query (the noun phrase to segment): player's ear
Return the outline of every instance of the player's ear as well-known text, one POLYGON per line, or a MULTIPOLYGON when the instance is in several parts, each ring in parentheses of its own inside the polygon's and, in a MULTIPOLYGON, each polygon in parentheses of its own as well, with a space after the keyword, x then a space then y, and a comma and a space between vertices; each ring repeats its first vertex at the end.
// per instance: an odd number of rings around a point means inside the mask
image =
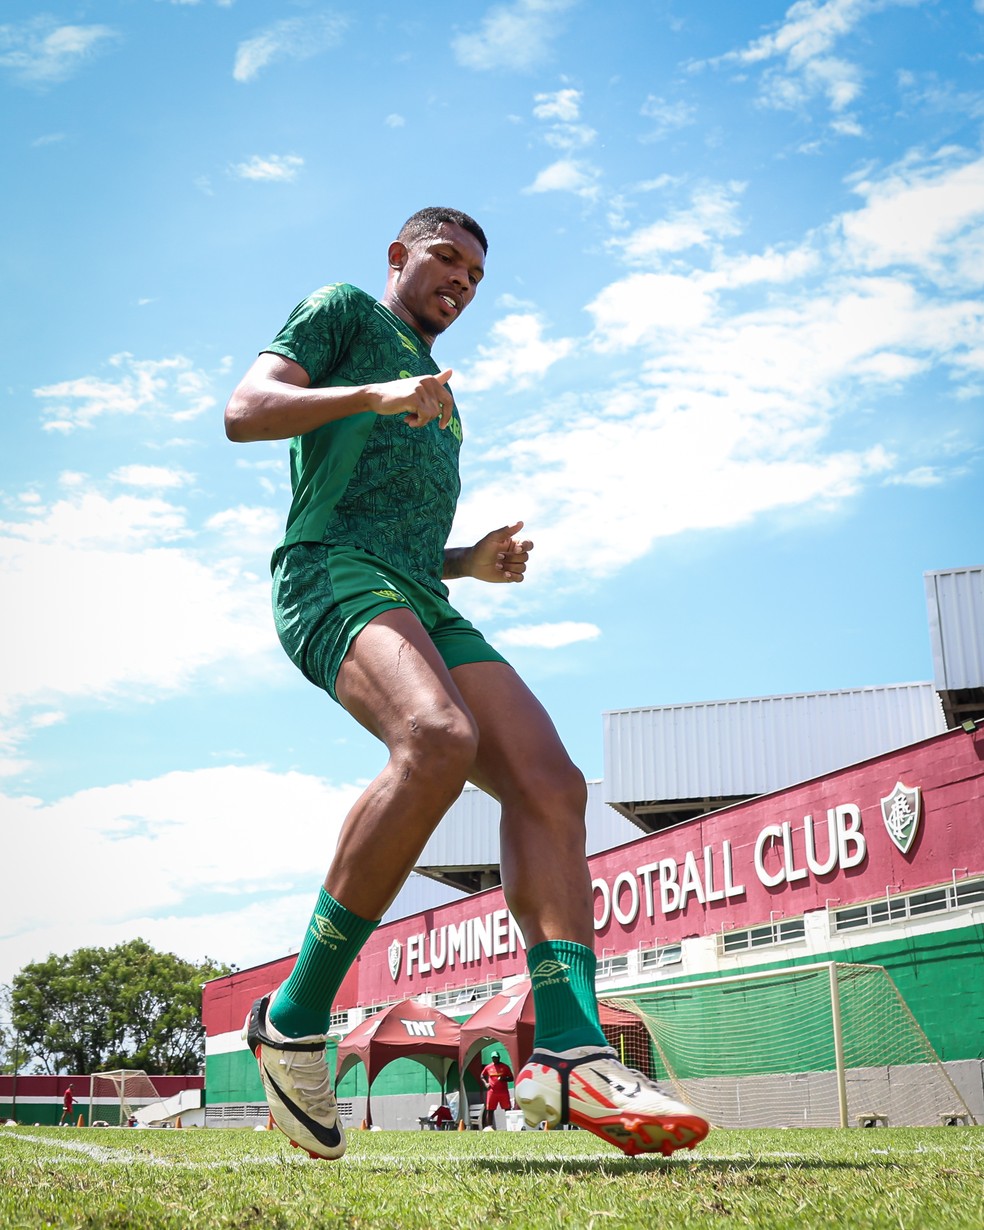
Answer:
POLYGON ((402 270, 406 263, 408 255, 408 249, 401 241, 394 241, 389 245, 388 254, 388 263, 391 269, 402 270))

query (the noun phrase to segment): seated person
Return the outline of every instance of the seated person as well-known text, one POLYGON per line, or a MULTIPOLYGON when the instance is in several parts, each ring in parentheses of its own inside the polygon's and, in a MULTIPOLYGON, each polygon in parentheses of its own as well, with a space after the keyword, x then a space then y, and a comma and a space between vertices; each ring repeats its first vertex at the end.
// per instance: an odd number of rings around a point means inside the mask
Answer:
POLYGON ((446 1103, 442 1103, 433 1109, 429 1117, 439 1131, 452 1124, 453 1117, 449 1107, 446 1103))

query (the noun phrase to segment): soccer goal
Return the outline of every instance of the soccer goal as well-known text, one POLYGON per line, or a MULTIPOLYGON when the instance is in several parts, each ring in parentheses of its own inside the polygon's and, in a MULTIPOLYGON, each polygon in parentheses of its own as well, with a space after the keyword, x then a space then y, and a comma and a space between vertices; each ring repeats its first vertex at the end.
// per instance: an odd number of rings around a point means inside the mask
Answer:
POLYGON ((671 1082, 678 1096, 720 1127, 938 1126, 951 1121, 974 1123, 973 1116, 884 966, 829 962, 671 985, 624 999, 606 999, 604 1003, 636 1014, 646 1027, 648 1044, 639 1045, 637 1034, 616 1042, 627 1064, 656 1079, 671 1082))
POLYGON ((141 1070, 114 1070, 92 1074, 90 1078, 90 1090, 88 1124, 93 1125, 101 1122, 113 1126, 125 1126, 143 1107, 160 1102, 161 1096, 146 1073, 141 1070))

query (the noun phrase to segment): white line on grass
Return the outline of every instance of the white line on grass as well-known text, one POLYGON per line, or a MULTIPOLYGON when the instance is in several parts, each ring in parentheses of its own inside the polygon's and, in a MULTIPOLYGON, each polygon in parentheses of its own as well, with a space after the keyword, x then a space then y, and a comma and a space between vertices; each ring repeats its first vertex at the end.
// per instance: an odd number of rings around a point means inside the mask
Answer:
MULTIPOLYGON (((195 1160, 153 1155, 141 1143, 139 1152, 80 1141, 17 1132, 4 1133, 3 1140, 40 1145, 51 1151, 50 1160, 65 1165, 80 1165, 87 1161, 104 1165, 147 1166, 191 1170, 239 1169, 248 1166, 305 1166, 318 1164, 316 1160, 283 1148, 271 1154, 241 1156, 222 1159, 195 1160)), ((429 1156, 354 1151, 327 1165, 335 1167, 406 1170, 408 1166, 418 1163, 434 1170, 477 1167, 498 1161, 544 1163, 566 1166, 627 1160, 614 1149, 589 1153, 555 1153, 460 1155, 429 1156)), ((681 1151, 668 1158, 650 1153, 638 1156, 636 1162, 675 1166, 704 1163, 728 1163, 775 1160, 789 1161, 815 1159, 816 1151, 776 1151, 723 1154, 681 1151)), ((868 1149, 870 1156, 901 1156, 943 1152, 936 1146, 918 1145, 910 1148, 868 1149)), ((960 1145, 962 1152, 981 1152, 976 1142, 960 1145)))

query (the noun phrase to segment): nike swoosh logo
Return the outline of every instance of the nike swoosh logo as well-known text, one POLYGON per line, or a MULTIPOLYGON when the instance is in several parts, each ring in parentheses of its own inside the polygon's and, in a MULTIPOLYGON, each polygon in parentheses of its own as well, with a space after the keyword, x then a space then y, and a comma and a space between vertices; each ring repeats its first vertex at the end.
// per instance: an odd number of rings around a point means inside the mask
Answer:
POLYGON ((628 1087, 620 1083, 612 1081, 601 1072, 595 1069, 592 1069, 595 1075, 605 1082, 611 1088, 623 1094, 628 1097, 633 1097, 639 1094, 641 1090, 641 1084, 637 1082, 635 1088, 630 1090, 628 1087))
POLYGON ((280 1099, 294 1117, 320 1142, 331 1148, 337 1147, 341 1141, 341 1134, 337 1124, 329 1129, 312 1118, 289 1097, 276 1082, 269 1070, 265 1068, 267 1078, 280 1099))

